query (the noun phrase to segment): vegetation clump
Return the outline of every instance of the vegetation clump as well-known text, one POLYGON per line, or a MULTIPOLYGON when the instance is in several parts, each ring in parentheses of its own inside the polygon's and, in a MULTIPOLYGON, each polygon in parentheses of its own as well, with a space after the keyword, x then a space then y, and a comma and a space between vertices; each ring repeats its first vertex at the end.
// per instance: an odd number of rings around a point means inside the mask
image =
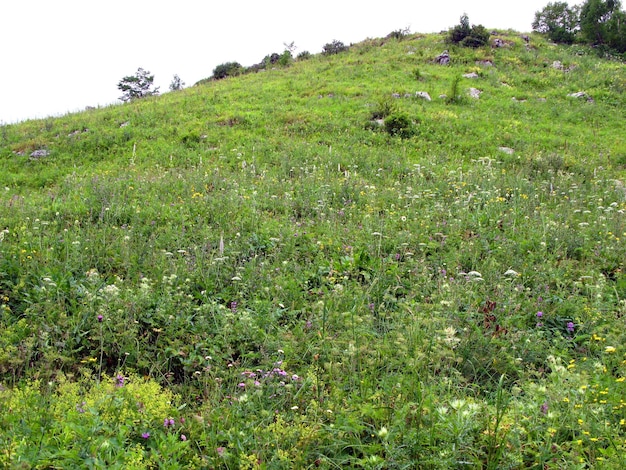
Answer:
POLYGON ((557 43, 571 44, 575 42, 585 43, 594 46, 602 53, 606 51, 613 51, 621 54, 626 52, 626 12, 621 9, 621 2, 614 0, 587 0, 581 5, 568 6, 567 2, 549 2, 542 10, 535 12, 535 18, 532 24, 533 30, 545 34, 553 41, 557 43))
POLYGON ((129 101, 149 96, 159 95, 159 87, 153 88, 154 76, 142 68, 138 68, 137 72, 133 75, 122 78, 118 84, 118 89, 124 93, 119 99, 123 101, 129 101))
POLYGON ((215 80, 220 80, 229 77, 234 77, 239 75, 243 73, 244 69, 239 62, 226 62, 215 67, 213 71, 212 78, 215 80))
POLYGON ((338 40, 333 40, 332 42, 328 43, 323 46, 322 54, 327 55, 334 55, 348 50, 350 46, 347 46, 342 42, 338 40))
POLYGON ((412 119, 407 114, 395 112, 389 115, 384 119, 384 130, 391 136, 397 136, 404 139, 412 137, 414 135, 415 131, 414 125, 412 119))
POLYGON ((477 48, 488 44, 490 36, 490 34, 483 25, 474 25, 470 26, 468 15, 463 14, 460 19, 460 23, 454 27, 449 31, 447 39, 450 43, 457 44, 466 47, 477 48))

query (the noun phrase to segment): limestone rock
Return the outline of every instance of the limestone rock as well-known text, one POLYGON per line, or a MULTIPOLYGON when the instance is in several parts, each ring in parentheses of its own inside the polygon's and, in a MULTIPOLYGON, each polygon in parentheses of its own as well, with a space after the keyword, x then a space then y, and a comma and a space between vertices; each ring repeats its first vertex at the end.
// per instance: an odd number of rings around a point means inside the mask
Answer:
POLYGON ((441 65, 448 65, 450 61, 450 56, 447 49, 435 59, 435 62, 441 65))
POLYGON ((482 92, 482 91, 475 88, 471 88, 470 87, 469 92, 470 97, 477 99, 479 99, 482 92))
POLYGON ((46 157, 50 155, 50 152, 46 149, 39 149, 34 151, 30 154, 30 158, 35 160, 46 157))

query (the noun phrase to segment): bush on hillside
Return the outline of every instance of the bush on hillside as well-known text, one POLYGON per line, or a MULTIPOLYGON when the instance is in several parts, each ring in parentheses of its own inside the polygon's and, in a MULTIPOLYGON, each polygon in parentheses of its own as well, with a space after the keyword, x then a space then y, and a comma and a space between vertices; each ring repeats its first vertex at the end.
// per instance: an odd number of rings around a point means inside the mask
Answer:
POLYGON ((397 108, 396 102, 391 96, 385 96, 380 98, 377 102, 376 106, 372 112, 371 117, 372 120, 383 119, 396 112, 397 108))
POLYGON ((118 88, 124 93, 119 99, 125 102, 148 96, 157 95, 159 94, 159 86, 153 89, 154 75, 150 75, 150 72, 145 70, 142 68, 138 68, 137 72, 133 75, 124 77, 118 84, 118 88))
POLYGON ((176 91, 181 90, 184 88, 185 84, 180 77, 176 74, 175 73, 169 87, 170 91, 176 91))
POLYGON ((407 28, 395 30, 390 33, 385 37, 389 39, 394 39, 401 40, 406 38, 410 33, 410 27, 405 27, 407 28))
POLYGON ((348 50, 350 48, 342 42, 337 40, 333 40, 332 42, 324 45, 322 53, 325 55, 331 55, 340 53, 348 50))
POLYGON ((311 58, 312 56, 312 54, 308 51, 301 51, 297 56, 297 60, 307 60, 311 58))
POLYGON ((218 65, 213 71, 213 79, 218 80, 228 77, 240 75, 244 70, 242 66, 237 62, 228 62, 218 65))
POLYGON ((468 15, 463 14, 460 19, 460 24, 452 28, 449 32, 447 40, 452 43, 467 47, 477 48, 488 44, 490 35, 484 26, 480 25, 476 25, 470 26, 468 15))
POLYGON ((385 131, 392 136, 397 136, 403 138, 408 138, 414 135, 415 131, 413 123, 409 116, 403 113, 395 113, 390 115, 385 119, 384 124, 385 131))

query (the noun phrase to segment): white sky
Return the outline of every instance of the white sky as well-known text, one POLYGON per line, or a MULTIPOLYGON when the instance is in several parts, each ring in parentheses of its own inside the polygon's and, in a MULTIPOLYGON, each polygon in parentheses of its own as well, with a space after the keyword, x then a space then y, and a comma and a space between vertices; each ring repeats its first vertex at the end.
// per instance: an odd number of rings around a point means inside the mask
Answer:
MULTIPOLYGON (((551 0, 462 0, 436 1, 410 0, 362 0, 358 1, 320 0, 305 2, 278 0, 254 1, 143 0, 0 0, 0 43, 3 47, 0 57, 0 123, 11 123, 26 119, 60 115, 81 110, 88 106, 103 106, 119 102, 118 82, 125 76, 133 75, 140 66, 155 75, 155 84, 165 93, 175 73, 189 86, 211 75, 216 65, 234 60, 245 66, 260 62, 266 54, 283 52, 285 43, 295 42, 297 53, 307 50, 312 53, 320 52, 324 44, 336 39, 348 44, 372 37, 383 37, 392 31, 409 27, 412 32, 426 33, 446 30, 459 23, 460 15, 467 12, 471 24, 481 24, 488 28, 513 29, 522 32, 530 32, 535 12, 546 6, 551 0)), ((569 1, 572 6, 583 1, 569 1)))

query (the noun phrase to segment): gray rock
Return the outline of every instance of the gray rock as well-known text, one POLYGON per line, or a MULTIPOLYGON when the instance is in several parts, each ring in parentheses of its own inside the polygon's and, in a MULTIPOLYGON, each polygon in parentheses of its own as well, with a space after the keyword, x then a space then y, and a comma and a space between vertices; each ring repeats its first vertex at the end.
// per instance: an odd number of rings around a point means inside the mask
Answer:
POLYGON ((123 122, 122 125, 121 123, 119 127, 122 128, 123 128, 129 125, 130 123, 130 121, 125 121, 127 122, 123 122))
POLYGON ((471 79, 478 78, 479 76, 477 73, 473 72, 470 73, 464 74, 462 75, 464 76, 462 77, 471 79))
POLYGON ((594 103, 594 99, 586 93, 582 91, 577 92, 569 94, 566 96, 571 97, 577 99, 584 99, 588 102, 590 103, 594 103))
POLYGON ((482 61, 477 61, 476 64, 482 66, 487 67, 491 67, 494 65, 492 61, 488 60, 480 60, 482 61))
POLYGON ((509 155, 513 155, 514 153, 514 149, 507 147, 499 147, 499 149, 498 150, 509 155))
POLYGON ((450 57, 448 52, 446 49, 443 53, 438 56, 435 60, 435 62, 441 65, 448 65, 450 61, 450 57))
POLYGON ((401 95, 398 93, 393 93, 392 96, 394 98, 400 98, 401 95))
POLYGON ((33 151, 30 155, 31 160, 32 159, 37 159, 46 157, 50 155, 50 152, 46 149, 40 149, 33 151))
POLYGON ((482 92, 482 91, 475 88, 471 88, 470 87, 469 92, 470 97, 477 99, 479 99, 482 92))
POLYGON ((419 98, 423 99, 427 101, 431 101, 432 100, 430 96, 427 92, 423 91, 419 91, 414 95, 418 98, 419 98))

